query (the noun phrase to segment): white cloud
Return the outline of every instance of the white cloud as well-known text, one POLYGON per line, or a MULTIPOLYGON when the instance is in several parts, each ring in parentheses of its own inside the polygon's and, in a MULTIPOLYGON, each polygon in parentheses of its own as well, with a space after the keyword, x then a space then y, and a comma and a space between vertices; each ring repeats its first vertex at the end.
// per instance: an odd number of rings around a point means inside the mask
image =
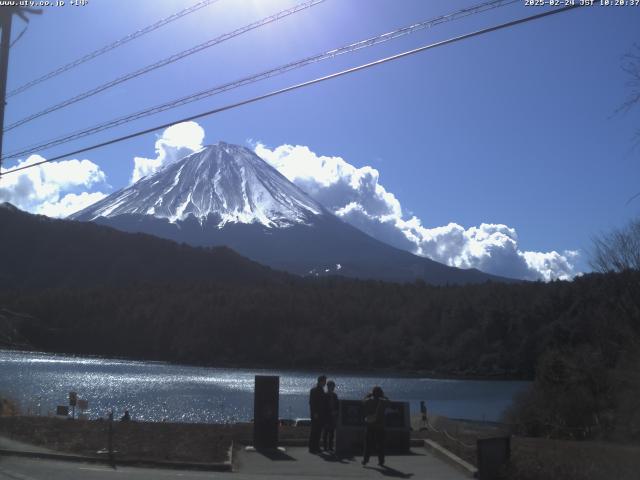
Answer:
POLYGON ((415 218, 412 232, 418 240, 416 253, 444 263, 462 268, 476 268, 493 274, 533 280, 540 279, 547 281, 555 279, 570 279, 576 274, 575 267, 572 261, 578 256, 578 252, 568 251, 561 254, 554 252, 541 252, 521 251, 518 247, 518 238, 515 229, 502 224, 484 224, 466 229, 458 224, 452 223, 446 226, 429 229, 419 226, 419 220, 415 218))
POLYGON ((196 122, 191 121, 177 124, 165 129, 160 137, 156 140, 155 147, 157 156, 153 159, 141 157, 134 157, 134 168, 131 177, 131 183, 134 183, 143 177, 155 172, 165 165, 203 148, 203 142, 205 134, 204 129, 196 122))
POLYGON ((392 245, 452 266, 463 268, 477 268, 488 273, 518 278, 535 280, 570 279, 577 274, 573 263, 579 254, 575 251, 555 252, 539 252, 521 251, 518 246, 518 238, 515 229, 501 224, 482 224, 476 227, 465 228, 455 223, 435 228, 425 228, 418 217, 405 218, 399 200, 379 183, 379 171, 369 166, 357 168, 340 157, 318 156, 306 146, 281 145, 273 150, 257 142, 255 152, 278 170, 291 181, 344 220, 374 237, 392 245))
MULTIPOLYGON (((106 183, 106 175, 96 163, 86 160, 68 160, 47 163, 3 176, 0 185, 0 202, 10 202, 22 210, 54 217, 65 217, 88 206, 108 195, 101 191, 90 191, 96 187, 110 188, 106 183)), ((135 166, 132 176, 132 182, 157 170, 164 164, 173 161, 202 148, 204 130, 196 122, 185 122, 168 127, 156 141, 157 158, 149 159, 138 157, 134 159, 135 166)), ((21 167, 35 164, 46 159, 38 155, 33 155, 8 169, 2 169, 3 173, 21 167)))
POLYGON ((107 194, 102 192, 83 192, 79 194, 69 193, 55 202, 46 201, 38 207, 38 213, 52 217, 64 218, 91 205, 107 196, 107 194))
POLYGON ((379 173, 376 169, 369 166, 357 168, 350 164, 340 157, 318 156, 306 146, 283 145, 272 150, 259 143, 255 147, 255 153, 276 168, 286 177, 331 210, 336 211, 354 202, 361 206, 367 213, 383 219, 400 217, 402 213, 400 203, 395 196, 378 183, 379 173))
POLYGON ((568 280, 581 273, 576 273, 574 264, 570 263, 579 257, 579 252, 574 250, 565 250, 562 255, 555 251, 547 252, 535 252, 527 251, 523 253, 528 265, 533 269, 539 272, 544 280, 549 281, 555 279, 568 280))
MULTIPOLYGON (((67 160, 56 162, 50 162, 13 173, 3 175, 0 185, 0 202, 9 202, 21 209, 34 213, 38 213, 56 217, 66 216, 77 211, 106 196, 106 194, 98 191, 88 193, 86 189, 100 185, 107 187, 105 174, 98 165, 88 160, 67 160)), ((6 169, 1 169, 3 174, 17 168, 35 164, 46 159, 38 155, 33 155, 23 161, 19 161, 16 166, 6 169)))

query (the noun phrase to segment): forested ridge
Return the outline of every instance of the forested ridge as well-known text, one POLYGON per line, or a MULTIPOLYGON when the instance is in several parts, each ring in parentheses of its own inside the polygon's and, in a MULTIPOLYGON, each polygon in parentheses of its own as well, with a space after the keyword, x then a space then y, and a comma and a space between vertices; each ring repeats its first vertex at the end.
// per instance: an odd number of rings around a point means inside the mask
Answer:
POLYGON ((153 281, 170 279, 175 282, 200 280, 205 281, 215 280, 235 283, 258 284, 264 281, 276 282, 289 276, 284 273, 278 272, 250 260, 225 247, 205 248, 194 247, 144 234, 126 233, 93 223, 54 219, 45 216, 26 213, 7 203, 1 203, 0 208, 0 241, 4 254, 0 263, 0 288, 20 288, 73 287, 125 285, 135 281, 153 281))
POLYGON ((573 349, 583 346, 599 353, 608 367, 613 368, 620 356, 638 344, 640 324, 640 273, 634 269, 616 273, 586 275, 569 282, 490 283, 461 286, 431 286, 421 282, 402 284, 339 278, 302 278, 277 272, 250 261, 225 248, 207 249, 195 248, 146 235, 129 234, 89 223, 55 220, 22 212, 8 204, 1 204, 0 215, 0 239, 7 252, 0 267, 0 307, 19 314, 2 314, 6 343, 30 343, 35 348, 61 352, 132 357, 220 365, 409 370, 448 375, 534 377, 537 361, 543 352, 555 349, 573 349))
POLYGON ((341 277, 303 278, 271 270, 224 248, 195 248, 146 235, 129 234, 88 223, 54 220, 24 213, 7 204, 0 204, 0 240, 6 252, 0 265, 0 346, 90 355, 117 356, 219 366, 363 370, 413 372, 421 375, 534 379, 531 390, 516 401, 509 420, 530 434, 572 437, 601 435, 640 439, 640 417, 637 402, 640 391, 640 269, 626 260, 637 258, 638 225, 602 238, 595 253, 601 270, 614 272, 583 275, 571 281, 506 283, 491 282, 462 286, 432 286, 420 281, 405 284, 346 279, 341 277))
POLYGON ((36 320, 22 322, 20 333, 38 349, 85 354, 110 355, 218 365, 409 370, 453 375, 533 378, 537 360, 545 350, 584 347, 597 351, 607 366, 613 368, 621 354, 634 347, 640 337, 640 275, 639 271, 586 275, 569 282, 507 284, 493 283, 466 286, 436 287, 421 283, 399 284, 331 278, 319 279, 295 279, 257 285, 242 285, 217 282, 182 282, 134 283, 122 286, 2 291, 0 305, 33 316, 36 320))

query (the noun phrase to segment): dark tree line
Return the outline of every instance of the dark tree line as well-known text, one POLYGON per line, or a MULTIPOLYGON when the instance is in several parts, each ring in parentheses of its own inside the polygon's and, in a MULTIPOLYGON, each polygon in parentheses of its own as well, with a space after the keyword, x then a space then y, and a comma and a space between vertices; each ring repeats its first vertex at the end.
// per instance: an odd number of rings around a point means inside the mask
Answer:
POLYGON ((507 416, 509 421, 518 424, 521 431, 528 435, 570 438, 601 438, 640 441, 640 338, 637 331, 640 320, 640 220, 632 219, 627 225, 594 238, 591 262, 593 268, 609 277, 622 279, 615 290, 609 292, 602 307, 587 302, 581 306, 587 309, 580 323, 573 328, 583 336, 582 341, 552 345, 537 358, 534 382, 531 387, 518 398, 507 416))
POLYGON ((221 281, 246 284, 256 284, 286 280, 289 276, 254 262, 225 247, 201 248, 185 245, 143 234, 129 234, 91 223, 60 220, 23 212, 8 203, 0 204, 0 241, 4 254, 0 263, 0 289, 15 288, 78 287, 104 285, 125 285, 135 281, 154 281, 170 279, 177 283, 184 281, 221 281))
POLYGON ((152 359, 223 366, 414 371, 429 375, 534 378, 533 388, 518 403, 511 417, 531 434, 577 436, 576 432, 626 432, 627 437, 640 437, 640 272, 637 268, 637 224, 599 237, 594 246, 594 266, 604 273, 586 275, 571 282, 490 284, 438 287, 421 282, 401 284, 338 278, 304 279, 274 271, 243 258, 228 249, 197 249, 144 235, 128 235, 109 228, 28 215, 6 204, 0 206, 0 238, 7 252, 0 266, 0 344, 69 353, 152 359))
POLYGON ((336 278, 290 281, 251 286, 204 282, 189 283, 141 283, 118 287, 70 288, 3 291, 0 295, 0 306, 32 315, 36 320, 22 322, 20 333, 37 348, 52 351, 119 356, 218 365, 349 368, 411 370, 452 375, 534 377, 537 361, 547 350, 586 348, 597 353, 605 368, 615 368, 621 354, 633 348, 640 336, 640 272, 629 272, 587 275, 572 282, 530 283, 512 285, 493 283, 460 287, 432 287, 420 282, 406 285, 336 278))

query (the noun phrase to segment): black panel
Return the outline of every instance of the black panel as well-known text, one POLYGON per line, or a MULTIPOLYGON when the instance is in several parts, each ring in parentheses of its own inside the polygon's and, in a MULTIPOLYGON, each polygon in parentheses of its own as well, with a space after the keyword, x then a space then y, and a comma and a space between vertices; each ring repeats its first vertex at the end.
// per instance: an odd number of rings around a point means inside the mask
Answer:
MULTIPOLYGON (((363 401, 359 400, 340 400, 341 418, 341 426, 346 427, 364 427, 364 408, 363 401)), ((405 424, 405 409, 408 405, 403 402, 397 402, 389 401, 385 409, 385 428, 408 428, 405 424)))
POLYGON ((254 411, 254 437, 253 439, 255 448, 268 449, 277 449, 278 437, 279 394, 279 376, 255 376, 254 411))
POLYGON ((341 426, 348 427, 364 427, 364 417, 363 402, 358 400, 340 400, 341 422, 341 426))
POLYGON ((491 480, 503 478, 504 468, 510 458, 510 437, 482 439, 477 441, 478 478, 481 480, 491 480))
POLYGON ((385 410, 385 428, 405 428, 405 410, 406 404, 399 402, 389 402, 385 410))

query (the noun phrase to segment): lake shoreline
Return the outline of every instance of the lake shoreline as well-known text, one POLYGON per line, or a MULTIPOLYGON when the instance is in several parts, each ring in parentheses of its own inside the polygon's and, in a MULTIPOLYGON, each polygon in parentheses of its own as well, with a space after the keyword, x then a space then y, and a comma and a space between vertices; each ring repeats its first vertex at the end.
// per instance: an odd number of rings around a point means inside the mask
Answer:
POLYGON ((392 378, 415 378, 441 380, 488 381, 524 381, 528 382, 533 380, 520 375, 510 374, 481 375, 461 374, 441 372, 430 370, 400 370, 393 368, 387 369, 375 368, 363 369, 343 369, 339 367, 325 367, 319 368, 283 366, 275 365, 267 367, 257 367, 240 363, 223 363, 219 364, 197 363, 186 363, 154 358, 136 357, 56 351, 47 351, 35 349, 13 348, 4 346, 0 349, 0 353, 9 352, 51 355, 78 358, 114 360, 163 364, 174 366, 211 368, 218 369, 234 369, 253 370, 266 373, 276 370, 283 372, 317 372, 318 375, 330 373, 342 375, 349 375, 377 377, 381 375, 392 378))
POLYGON ((279 376, 280 412, 283 418, 308 418, 308 395, 319 374, 324 373, 336 382, 340 399, 361 399, 375 385, 381 386, 390 398, 409 403, 412 411, 419 411, 420 402, 426 401, 430 412, 456 418, 497 420, 512 403, 515 396, 528 388, 529 382, 518 381, 436 378, 376 371, 353 374, 340 371, 283 370, 188 366, 164 362, 135 360, 19 350, 1 350, 0 358, 0 394, 13 400, 24 413, 55 412, 57 407, 68 403, 68 393, 72 391, 89 403, 85 413, 90 418, 101 416, 113 408, 117 419, 128 409, 133 419, 144 421, 168 421, 204 423, 227 423, 251 419, 253 414, 254 376, 259 375, 279 376))

